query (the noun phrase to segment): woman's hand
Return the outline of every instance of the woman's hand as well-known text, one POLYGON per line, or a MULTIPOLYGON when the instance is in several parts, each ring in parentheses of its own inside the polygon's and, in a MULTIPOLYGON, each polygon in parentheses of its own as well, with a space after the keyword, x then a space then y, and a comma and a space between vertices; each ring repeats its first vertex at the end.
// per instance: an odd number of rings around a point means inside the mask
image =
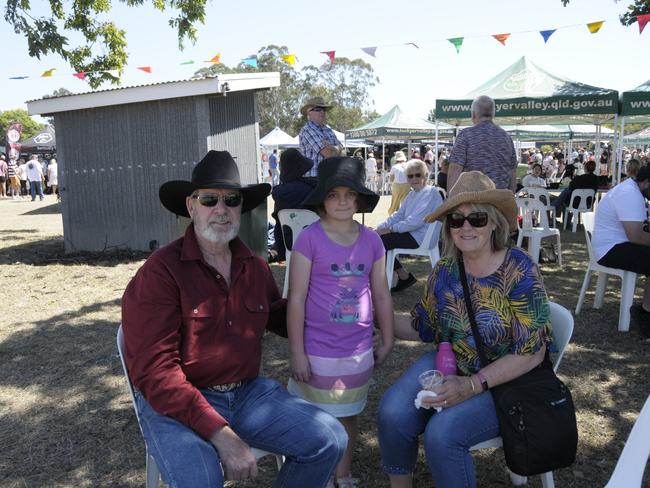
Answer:
POLYGON ((442 385, 432 388, 437 395, 436 397, 423 399, 421 404, 431 407, 440 407, 447 408, 459 404, 475 395, 470 383, 471 379, 465 376, 448 375, 444 379, 442 385))
POLYGON ((305 353, 296 353, 290 355, 290 369, 291 375, 294 380, 302 382, 306 382, 309 380, 311 373, 308 359, 305 353))

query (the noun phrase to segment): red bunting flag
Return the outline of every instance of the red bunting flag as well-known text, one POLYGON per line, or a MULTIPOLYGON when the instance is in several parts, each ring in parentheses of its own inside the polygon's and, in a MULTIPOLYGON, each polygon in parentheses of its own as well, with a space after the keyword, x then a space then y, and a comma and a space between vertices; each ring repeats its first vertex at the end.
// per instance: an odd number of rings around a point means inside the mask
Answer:
POLYGON ((498 41, 503 45, 505 46, 507 40, 511 34, 509 33, 505 33, 503 34, 499 34, 491 36, 496 39, 498 41))
POLYGON ((335 58, 335 51, 326 51, 320 53, 327 55, 331 63, 334 64, 335 58))
POLYGON ((79 73, 75 73, 71 76, 73 76, 81 80, 85 80, 86 76, 86 73, 84 72, 77 72, 79 73))
POLYGON ((142 67, 137 67, 137 69, 147 73, 151 73, 151 67, 149 66, 140 66, 142 67))
POLYGON ((639 28, 640 35, 643 31, 646 25, 650 20, 650 14, 642 14, 644 15, 639 15, 637 16, 637 20, 639 28))

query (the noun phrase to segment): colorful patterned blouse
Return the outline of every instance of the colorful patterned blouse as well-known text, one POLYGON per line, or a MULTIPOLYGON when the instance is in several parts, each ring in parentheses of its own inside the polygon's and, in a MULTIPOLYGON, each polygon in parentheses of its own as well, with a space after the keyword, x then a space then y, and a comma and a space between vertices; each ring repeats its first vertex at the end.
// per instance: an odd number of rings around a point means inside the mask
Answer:
MULTIPOLYGON (((532 354, 539 350, 545 342, 549 347, 552 341, 549 303, 538 267, 524 251, 518 248, 509 248, 504 261, 497 271, 486 277, 476 278, 467 272, 468 283, 477 324, 487 352, 487 360, 491 362, 508 354, 532 354)), ((450 341, 456 356, 459 371, 466 375, 476 373, 481 367, 464 299, 457 259, 443 258, 436 265, 429 278, 423 299, 414 308, 411 313, 414 327, 424 342, 450 341)))

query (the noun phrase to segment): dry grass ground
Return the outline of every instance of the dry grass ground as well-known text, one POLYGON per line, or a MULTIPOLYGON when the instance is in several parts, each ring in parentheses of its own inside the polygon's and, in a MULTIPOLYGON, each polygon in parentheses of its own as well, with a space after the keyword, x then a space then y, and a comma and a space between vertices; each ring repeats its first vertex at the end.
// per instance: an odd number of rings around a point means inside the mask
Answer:
MULTIPOLYGON (((147 256, 142 253, 64 255, 61 216, 52 196, 44 203, 0 200, 0 276, 3 287, 4 319, 0 328, 0 488, 20 488, 135 487, 144 485, 144 448, 116 354, 115 335, 120 319, 120 297, 129 280, 147 256)), ((580 439, 578 458, 574 466, 554 473, 557 486, 586 487, 605 486, 634 420, 650 390, 650 377, 647 372, 649 340, 642 340, 634 328, 627 334, 615 331, 618 313, 617 284, 613 280, 602 310, 587 308, 577 317, 574 335, 559 371, 571 388, 578 411, 580 439)), ((361 436, 354 462, 354 473, 368 487, 388 486, 385 476, 381 474, 375 424, 376 410, 382 393, 427 346, 399 341, 386 365, 377 371, 366 411, 361 418, 361 436)), ((543 265, 542 270, 551 299, 573 310, 584 274, 586 254, 581 233, 562 232, 565 266, 543 265)), ((475 457, 480 487, 509 486, 500 450, 479 452, 475 457)), ((285 383, 287 377, 287 348, 284 340, 269 335, 265 345, 265 373, 285 383)), ((420 298, 429 266, 425 260, 405 260, 406 265, 420 279, 417 285, 394 297, 396 311, 406 311, 420 298)), ((275 472, 271 459, 262 462, 261 477, 255 482, 243 483, 236 486, 270 486, 275 472)), ((416 473, 416 486, 432 486, 422 459, 416 473)), ((385 197, 374 214, 366 219, 373 226, 385 215, 385 197)), ((272 266, 279 285, 284 278, 284 267, 272 266)), ((530 480, 530 486, 540 486, 537 478, 530 480)), ((586 300, 590 308, 594 288, 586 300)))

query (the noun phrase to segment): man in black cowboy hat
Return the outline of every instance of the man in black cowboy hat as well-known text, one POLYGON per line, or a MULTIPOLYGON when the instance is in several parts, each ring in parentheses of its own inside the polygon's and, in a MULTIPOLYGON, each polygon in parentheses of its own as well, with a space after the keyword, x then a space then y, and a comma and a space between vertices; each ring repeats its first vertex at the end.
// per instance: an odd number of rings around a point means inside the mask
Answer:
POLYGON ((162 204, 171 212, 193 219, 183 237, 160 249, 150 256, 127 287, 122 302, 122 318, 125 341, 125 357, 136 391, 136 402, 146 443, 166 482, 175 488, 222 487, 224 478, 238 480, 257 476, 257 465, 251 446, 284 455, 287 459, 275 482, 282 487, 325 486, 347 446, 347 435, 334 417, 291 395, 275 381, 258 376, 261 359, 261 338, 267 329, 286 336, 285 303, 281 297, 268 265, 258 257, 237 237, 242 213, 255 208, 266 199, 270 191, 269 184, 241 185, 236 163, 228 152, 211 151, 194 168, 191 181, 170 181, 161 186, 159 193, 162 204))
POLYGON ((304 156, 313 161, 313 167, 305 176, 317 177, 317 167, 323 159, 339 155, 342 145, 338 140, 332 129, 326 123, 326 113, 332 106, 327 104, 322 97, 313 97, 306 102, 301 109, 301 114, 307 118, 307 123, 301 130, 298 136, 299 138, 300 150, 304 156))

